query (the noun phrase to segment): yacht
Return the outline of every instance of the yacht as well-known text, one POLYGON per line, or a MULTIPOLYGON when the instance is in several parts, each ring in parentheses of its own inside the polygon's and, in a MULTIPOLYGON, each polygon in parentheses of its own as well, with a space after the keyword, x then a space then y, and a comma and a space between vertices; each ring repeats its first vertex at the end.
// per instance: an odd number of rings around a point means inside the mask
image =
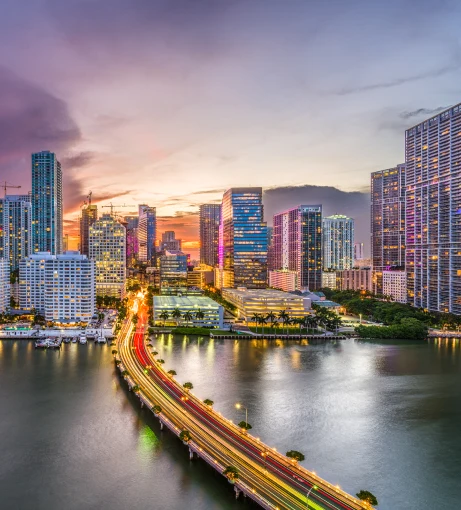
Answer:
POLYGON ((80 336, 79 341, 80 344, 86 344, 87 342, 86 336, 82 336, 84 335, 80 336))

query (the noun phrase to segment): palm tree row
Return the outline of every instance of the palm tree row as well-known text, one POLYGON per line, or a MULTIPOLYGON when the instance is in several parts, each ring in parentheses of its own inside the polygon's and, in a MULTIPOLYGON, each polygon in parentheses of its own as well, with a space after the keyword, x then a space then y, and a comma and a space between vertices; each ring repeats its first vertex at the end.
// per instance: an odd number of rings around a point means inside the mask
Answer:
MULTIPOLYGON (((175 319, 177 326, 179 323, 179 319, 183 318, 186 323, 194 322, 194 319, 198 321, 204 320, 205 316, 204 312, 199 309, 193 313, 189 311, 183 313, 176 307, 171 313, 171 318, 175 319)), ((158 315, 163 321, 163 326, 165 323, 170 317, 170 313, 165 310, 158 315)))
POLYGON ((269 320, 271 328, 279 328, 282 324, 282 333, 283 335, 290 325, 298 325, 301 333, 303 328, 308 332, 309 329, 315 329, 320 325, 327 329, 332 329, 336 328, 340 325, 341 320, 337 314, 324 308, 318 308, 316 311, 316 315, 307 315, 301 318, 290 318, 289 314, 284 310, 279 311, 277 314, 272 311, 266 314, 261 314, 255 313, 250 319, 262 328, 262 332, 264 335, 264 327, 269 320))

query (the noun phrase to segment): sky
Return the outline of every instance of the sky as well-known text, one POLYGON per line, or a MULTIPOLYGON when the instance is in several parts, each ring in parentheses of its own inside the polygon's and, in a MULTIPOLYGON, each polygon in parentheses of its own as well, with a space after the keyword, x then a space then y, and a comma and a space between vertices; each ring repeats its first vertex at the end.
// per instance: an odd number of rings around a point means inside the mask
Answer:
POLYGON ((184 241, 184 250, 195 255, 198 245, 198 204, 218 202, 225 189, 234 186, 263 186, 268 223, 273 213, 304 203, 324 203, 324 213, 352 214, 357 221, 356 240, 369 243, 369 173, 404 162, 404 130, 461 100, 461 1, 445 0, 247 0, 2 0, 0 7, 0 180, 22 185, 21 192, 30 190, 30 153, 41 150, 55 151, 63 167, 65 230, 75 239, 79 209, 90 189, 97 205, 127 205, 119 211, 124 215, 136 211, 139 202, 158 207, 159 232, 173 228, 184 241))

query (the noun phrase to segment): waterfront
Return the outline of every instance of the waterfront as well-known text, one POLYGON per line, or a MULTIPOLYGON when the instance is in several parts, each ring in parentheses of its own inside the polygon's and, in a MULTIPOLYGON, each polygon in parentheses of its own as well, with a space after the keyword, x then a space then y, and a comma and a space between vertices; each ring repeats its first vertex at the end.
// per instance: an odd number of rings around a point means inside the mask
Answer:
MULTIPOLYGON (((305 466, 352 493, 362 488, 370 490, 378 496, 382 509, 431 507, 437 499, 437 509, 456 508, 461 492, 459 488, 461 444, 458 434, 461 423, 461 363, 459 341, 389 344, 348 341, 313 345, 297 342, 239 341, 162 337, 154 342, 168 369, 175 369, 181 382, 192 381, 196 395, 214 400, 216 409, 235 421, 244 418, 233 406, 237 400, 248 406, 252 432, 280 450, 298 449, 306 455, 305 466)), ((5 341, 0 343, 0 404, 2 411, 0 426, 0 486, 3 508, 171 508, 240 508, 243 504, 234 502, 226 484, 202 463, 189 463, 185 447, 169 434, 159 432, 157 423, 127 392, 114 371, 110 346, 67 345, 59 352, 36 352, 29 341, 5 341)))

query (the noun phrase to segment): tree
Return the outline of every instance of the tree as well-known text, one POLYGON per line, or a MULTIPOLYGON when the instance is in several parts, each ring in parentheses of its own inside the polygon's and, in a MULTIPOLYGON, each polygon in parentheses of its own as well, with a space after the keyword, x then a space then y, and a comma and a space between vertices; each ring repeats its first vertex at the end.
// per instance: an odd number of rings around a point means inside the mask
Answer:
POLYGON ((180 440, 184 443, 188 443, 191 439, 191 435, 189 431, 187 430, 183 430, 179 435, 180 440))
POLYGON ((270 321, 271 326, 271 328, 277 317, 275 313, 272 311, 271 311, 266 315, 266 319, 270 321))
MULTIPOLYGON (((259 323, 260 314, 256 313, 255 312, 251 318, 252 321, 256 323, 256 325, 260 324, 259 323)), ((256 328, 256 333, 257 331, 257 327, 256 328)))
POLYGON ((203 403, 209 407, 212 407, 214 403, 215 402, 209 399, 206 399, 202 402, 205 402, 203 403))
POLYGON ((229 481, 233 483, 238 480, 239 476, 239 472, 237 468, 233 466, 228 466, 224 469, 223 473, 228 479, 229 481))
POLYGON ((181 318, 182 315, 180 310, 178 309, 180 308, 175 308, 172 312, 172 316, 176 321, 176 325, 178 326, 179 324, 178 319, 181 318))
POLYGON ((242 421, 238 423, 238 427, 245 430, 246 431, 252 429, 252 426, 248 423, 244 421, 242 421))
POLYGON ((259 317, 259 323, 262 327, 262 334, 264 334, 264 326, 267 322, 267 318, 265 316, 261 315, 259 317))
POLYGON ((113 356, 115 357, 118 352, 116 349, 114 349, 111 351, 113 356))
POLYGON ((169 315, 168 311, 165 310, 161 312, 159 316, 163 321, 163 326, 165 326, 165 321, 169 319, 169 315))
POLYGON ((184 389, 187 391, 191 390, 192 388, 193 390, 193 384, 191 382, 187 382, 183 384, 184 389))
POLYGON ((125 377, 129 376, 129 374, 128 370, 123 370, 121 373, 122 376, 125 377))
POLYGON ((115 363, 117 366, 121 364, 121 360, 115 360, 115 363))
POLYGON ((186 311, 183 315, 183 317, 186 323, 187 325, 187 323, 192 321, 193 317, 192 313, 190 311, 186 311))
POLYGON ((139 319, 137 314, 135 314, 132 318, 132 323, 136 326, 138 322, 139 319))
POLYGON ((297 461, 301 461, 305 460, 305 458, 304 454, 294 450, 291 450, 286 453, 286 456, 297 461))
POLYGON ((176 374, 177 376, 177 372, 174 370, 172 369, 167 372, 170 376, 171 377, 175 376, 176 374))
POLYGON ((204 312, 200 309, 198 309, 195 313, 195 317, 198 321, 202 321, 205 317, 205 316, 204 312))
POLYGON ((370 505, 374 506, 378 506, 378 501, 376 497, 370 492, 365 490, 360 490, 356 495, 360 500, 364 501, 370 505))
POLYGON ((155 405, 152 407, 152 411, 157 415, 161 413, 162 411, 161 407, 159 405, 155 405))
POLYGON ((285 326, 287 318, 289 321, 289 316, 287 312, 284 310, 282 310, 278 312, 278 316, 279 320, 281 320, 284 326, 285 326))
POLYGON ((138 393, 140 390, 140 386, 136 384, 137 385, 135 385, 131 388, 133 392, 138 393))
POLYGON ((158 355, 158 352, 156 350, 152 350, 154 351, 151 351, 152 355, 154 356, 158 355))
POLYGON ((158 364, 163 364, 166 362, 162 359, 157 359, 159 360, 156 360, 158 364))

